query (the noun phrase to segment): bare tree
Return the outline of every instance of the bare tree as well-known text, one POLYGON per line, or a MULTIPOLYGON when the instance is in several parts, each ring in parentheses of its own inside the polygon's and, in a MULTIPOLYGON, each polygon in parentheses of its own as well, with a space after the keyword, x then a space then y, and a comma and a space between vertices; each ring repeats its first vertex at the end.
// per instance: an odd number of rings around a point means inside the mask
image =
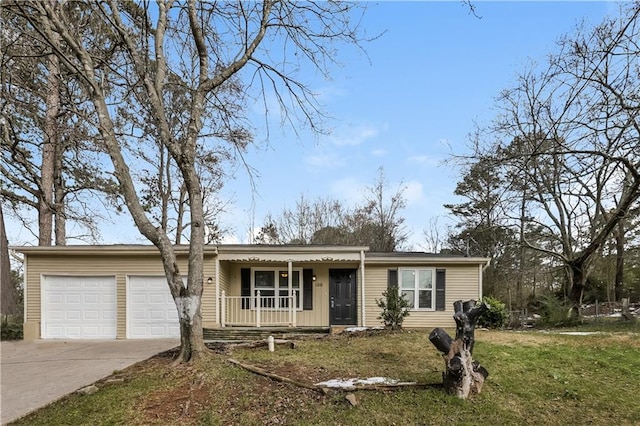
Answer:
POLYGON ((311 201, 302 194, 293 208, 285 207, 279 215, 268 214, 264 220, 264 224, 256 238, 257 242, 265 244, 339 244, 339 241, 325 239, 327 233, 322 230, 342 228, 346 208, 338 201, 327 198, 319 198, 311 201))
POLYGON ((102 148, 109 156, 120 192, 138 230, 159 249, 167 280, 179 314, 181 337, 180 361, 194 360, 206 353, 202 335, 201 305, 205 227, 202 184, 196 162, 198 147, 215 141, 202 138, 210 132, 205 113, 213 108, 225 108, 217 99, 218 90, 236 75, 244 75, 257 84, 262 94, 274 93, 281 105, 285 120, 294 122, 296 110, 304 122, 317 130, 319 108, 312 93, 306 85, 294 77, 301 64, 310 64, 326 75, 327 64, 335 60, 337 42, 358 43, 357 26, 353 25, 355 5, 338 2, 292 2, 268 0, 260 3, 234 2, 159 1, 155 3, 135 3, 106 0, 88 4, 80 19, 87 19, 111 35, 107 38, 75 31, 78 10, 73 15, 64 7, 40 1, 16 2, 9 9, 35 28, 59 59, 60 65, 73 74, 82 89, 83 101, 89 108, 87 118, 101 135, 102 148), (166 231, 155 225, 142 204, 125 150, 130 137, 142 131, 121 119, 123 109, 142 114, 158 144, 167 149, 184 183, 189 204, 189 247, 187 284, 183 282, 174 247, 166 231), (181 130, 170 121, 166 96, 171 74, 182 76, 189 108, 184 112, 188 125, 181 130), (92 55, 92 47, 105 43, 115 54, 109 57, 92 55))
POLYGON ((400 214, 406 203, 404 196, 404 188, 401 184, 391 195, 381 167, 375 185, 365 188, 365 203, 350 208, 345 206, 342 201, 320 198, 316 200, 308 200, 302 194, 294 209, 286 208, 277 216, 270 214, 266 217, 263 225, 256 238, 257 243, 270 244, 326 244, 349 245, 368 245, 372 251, 390 252, 399 249, 408 237, 403 225, 404 219, 400 214))
POLYGON ((374 185, 365 188, 365 204, 360 210, 370 217, 369 223, 359 228, 368 237, 366 239, 370 241, 371 251, 391 252, 400 249, 406 241, 408 237, 403 218, 400 213, 406 206, 406 200, 404 196, 405 188, 401 182, 396 190, 389 193, 389 183, 385 176, 384 169, 380 166, 374 185))
POLYGON ((640 192, 640 76, 637 71, 640 61, 640 49, 637 41, 640 37, 640 3, 623 5, 619 17, 606 20, 594 28, 579 26, 574 35, 564 37, 559 42, 559 51, 551 56, 545 67, 534 67, 520 75, 517 87, 503 92, 498 100, 501 112, 490 135, 499 142, 486 143, 477 153, 500 170, 508 184, 505 188, 505 199, 509 199, 513 208, 511 217, 514 227, 524 228, 523 243, 528 247, 549 256, 565 268, 568 294, 576 313, 582 300, 586 281, 602 247, 619 224, 638 204, 640 192), (526 238, 526 229, 537 229, 542 238, 535 241, 526 238))
POLYGON ((436 216, 430 218, 428 222, 427 228, 423 229, 423 234, 424 240, 423 247, 427 252, 436 253, 440 253, 444 247, 447 239, 446 232, 442 227, 440 221, 440 217, 436 216))

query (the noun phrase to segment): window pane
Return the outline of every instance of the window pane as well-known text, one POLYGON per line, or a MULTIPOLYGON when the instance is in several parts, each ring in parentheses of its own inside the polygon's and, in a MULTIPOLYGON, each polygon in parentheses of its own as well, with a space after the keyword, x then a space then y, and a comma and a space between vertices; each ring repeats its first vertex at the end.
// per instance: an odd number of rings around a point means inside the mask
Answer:
MULTIPOLYGON (((288 271, 280 271, 278 272, 279 278, 279 284, 280 288, 288 288, 288 271)), ((300 272, 298 271, 292 271, 292 287, 295 288, 299 288, 300 286, 300 272)))
POLYGON ((287 288, 288 286, 288 272, 286 271, 280 271, 278 272, 279 280, 279 287, 282 288, 287 288))
POLYGON ((254 278, 255 281, 253 285, 257 288, 275 288, 274 275, 274 271, 255 271, 254 278))
POLYGON ((414 308, 414 291, 412 290, 403 290, 401 294, 403 298, 404 298, 409 302, 408 305, 409 308, 414 308))
POLYGON ((431 289, 432 287, 432 271, 430 270, 420 270, 418 271, 419 275, 419 288, 422 289, 431 289))
POLYGON ((422 290, 418 292, 419 298, 419 308, 432 308, 432 291, 424 291, 422 290))
POLYGON ((413 270, 401 270, 401 288, 404 289, 413 289, 415 286, 415 271, 413 270))

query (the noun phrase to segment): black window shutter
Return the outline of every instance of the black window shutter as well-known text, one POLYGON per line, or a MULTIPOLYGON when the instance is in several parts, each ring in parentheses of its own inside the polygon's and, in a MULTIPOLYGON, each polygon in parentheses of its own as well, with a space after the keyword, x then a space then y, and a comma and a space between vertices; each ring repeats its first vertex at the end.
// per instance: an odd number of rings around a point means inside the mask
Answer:
POLYGON ((446 269, 436 269, 436 294, 435 298, 436 300, 436 311, 444 311, 446 308, 445 304, 446 304, 445 300, 446 290, 445 291, 446 283, 446 269))
POLYGON ((398 289, 398 270, 396 269, 389 269, 388 271, 388 275, 387 292, 392 291, 392 288, 398 289))
POLYGON ((241 286, 242 306, 241 304, 242 309, 250 309, 250 301, 249 297, 251 296, 251 268, 241 268, 241 286))
POLYGON ((313 310, 313 269, 303 269, 303 310, 313 310))

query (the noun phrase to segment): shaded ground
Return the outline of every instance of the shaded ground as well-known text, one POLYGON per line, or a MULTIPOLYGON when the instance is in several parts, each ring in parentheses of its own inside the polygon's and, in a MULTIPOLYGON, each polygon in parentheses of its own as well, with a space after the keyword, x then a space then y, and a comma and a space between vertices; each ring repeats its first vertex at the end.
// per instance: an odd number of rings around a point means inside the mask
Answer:
MULTIPOLYGON (((296 418, 304 418, 313 414, 312 407, 318 404, 332 404, 333 399, 332 395, 279 382, 233 367, 234 373, 241 376, 254 375, 249 389, 246 380, 234 380, 228 377, 217 377, 215 364, 227 362, 231 350, 217 350, 208 362, 211 366, 211 370, 202 366, 171 366, 178 351, 168 351, 96 384, 100 387, 115 379, 127 381, 142 376, 148 371, 166 371, 167 387, 153 391, 142 397, 135 404, 139 423, 184 424, 196 424, 206 420, 207 416, 228 424, 238 424, 250 421, 265 424, 285 424, 296 418)), ((310 384, 326 380, 329 374, 324 367, 313 367, 287 362, 277 365, 262 362, 251 364, 279 375, 310 384)))

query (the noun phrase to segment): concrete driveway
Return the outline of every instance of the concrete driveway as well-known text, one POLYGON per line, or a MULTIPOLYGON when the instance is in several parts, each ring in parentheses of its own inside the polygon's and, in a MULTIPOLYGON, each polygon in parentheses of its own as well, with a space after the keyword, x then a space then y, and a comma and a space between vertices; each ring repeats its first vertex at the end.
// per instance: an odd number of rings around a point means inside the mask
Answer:
POLYGON ((154 355, 179 345, 178 339, 142 340, 84 341, 79 340, 57 341, 4 341, 0 343, 1 361, 0 401, 1 421, 2 425, 19 418, 64 396, 111 374, 116 370, 120 370, 154 355))

